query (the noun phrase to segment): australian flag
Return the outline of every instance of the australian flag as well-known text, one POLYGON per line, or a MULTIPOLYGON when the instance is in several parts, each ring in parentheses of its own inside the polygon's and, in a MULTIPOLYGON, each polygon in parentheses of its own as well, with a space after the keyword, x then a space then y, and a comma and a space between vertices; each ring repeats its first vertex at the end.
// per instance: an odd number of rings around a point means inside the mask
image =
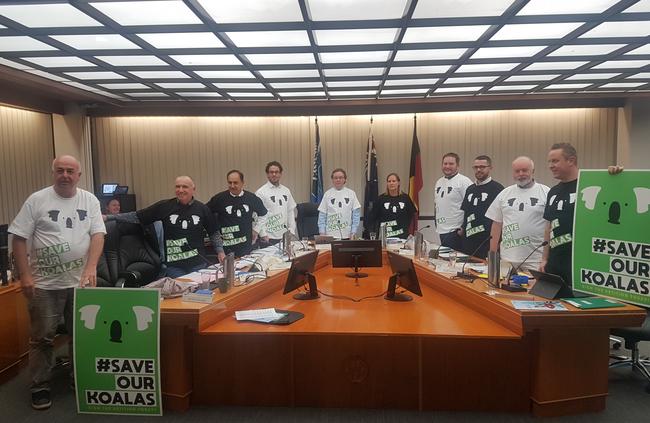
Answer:
POLYGON ((315 145, 313 166, 310 199, 312 203, 320 204, 324 193, 323 188, 322 163, 321 157, 320 140, 318 121, 316 118, 315 123, 316 128, 315 145))
POLYGON ((369 232, 373 232, 374 222, 370 218, 374 206, 378 198, 378 180, 377 157, 373 133, 372 130, 372 120, 371 118, 370 130, 368 140, 365 168, 366 178, 364 202, 364 237, 368 238, 369 232))

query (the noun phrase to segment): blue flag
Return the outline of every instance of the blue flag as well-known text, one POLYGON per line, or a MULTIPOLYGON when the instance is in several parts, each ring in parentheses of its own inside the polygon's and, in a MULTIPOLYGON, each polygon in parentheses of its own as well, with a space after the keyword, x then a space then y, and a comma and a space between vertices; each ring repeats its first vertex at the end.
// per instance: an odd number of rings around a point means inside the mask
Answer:
POLYGON ((316 129, 315 146, 313 166, 311 186, 311 192, 310 199, 312 203, 320 204, 324 193, 323 188, 322 165, 320 143, 320 137, 319 133, 318 120, 315 120, 316 129))
POLYGON ((372 232, 375 222, 371 221, 371 217, 373 213, 373 208, 378 198, 378 179, 377 158, 375 144, 372 129, 372 119, 371 119, 366 156, 365 170, 366 176, 366 180, 364 202, 364 237, 368 238, 369 232, 372 232))

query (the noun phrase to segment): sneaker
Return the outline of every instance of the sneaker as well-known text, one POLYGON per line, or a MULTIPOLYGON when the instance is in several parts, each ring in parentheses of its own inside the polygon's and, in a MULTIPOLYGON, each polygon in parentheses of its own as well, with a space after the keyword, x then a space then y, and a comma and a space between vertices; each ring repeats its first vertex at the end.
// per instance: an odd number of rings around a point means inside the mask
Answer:
POLYGON ((42 391, 33 392, 31 395, 31 403, 33 408, 37 410, 44 410, 50 408, 51 404, 52 404, 50 396, 50 392, 47 390, 40 390, 42 391))

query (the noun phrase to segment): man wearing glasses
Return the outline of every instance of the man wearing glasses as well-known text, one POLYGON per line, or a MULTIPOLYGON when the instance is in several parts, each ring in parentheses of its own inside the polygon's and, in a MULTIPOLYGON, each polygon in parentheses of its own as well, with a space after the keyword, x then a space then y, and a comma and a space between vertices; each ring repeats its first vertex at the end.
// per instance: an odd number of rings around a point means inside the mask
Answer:
POLYGON ((463 232, 463 252, 470 255, 481 258, 486 258, 489 250, 489 242, 486 242, 490 235, 492 220, 485 216, 487 210, 495 198, 504 188, 501 184, 493 180, 490 175, 492 168, 491 158, 486 155, 479 155, 474 159, 473 166, 474 173, 476 178, 475 183, 468 187, 461 208, 464 213, 463 225, 461 229, 463 232))

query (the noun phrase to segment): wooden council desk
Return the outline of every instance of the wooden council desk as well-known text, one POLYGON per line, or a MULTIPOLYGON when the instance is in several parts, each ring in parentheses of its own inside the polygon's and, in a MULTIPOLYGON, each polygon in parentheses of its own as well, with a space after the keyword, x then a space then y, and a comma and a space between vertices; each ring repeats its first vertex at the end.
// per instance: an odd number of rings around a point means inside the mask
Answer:
MULTIPOLYGON (((257 284, 234 288, 226 294, 217 294, 212 304, 187 303, 176 299, 163 301, 161 308, 161 352, 163 400, 168 409, 184 410, 192 404, 211 405, 286 406, 530 412, 541 417, 598 411, 605 409, 608 379, 609 328, 640 325, 645 317, 645 310, 632 306, 595 310, 579 310, 567 305, 569 312, 524 312, 513 309, 509 298, 488 297, 484 281, 469 283, 450 279, 436 273, 425 263, 416 263, 416 269, 424 295, 406 303, 387 302, 382 296, 357 302, 323 296, 316 300, 298 301, 281 293, 287 271, 282 271, 257 284), (299 311, 306 317, 288 326, 264 325, 250 322, 238 323, 233 316, 235 310, 269 307, 299 311)), ((371 276, 357 281, 343 276, 349 270, 330 268, 330 252, 320 253, 315 273, 320 291, 334 295, 358 298, 380 294, 385 290, 390 272, 389 267, 363 269, 371 276)))

